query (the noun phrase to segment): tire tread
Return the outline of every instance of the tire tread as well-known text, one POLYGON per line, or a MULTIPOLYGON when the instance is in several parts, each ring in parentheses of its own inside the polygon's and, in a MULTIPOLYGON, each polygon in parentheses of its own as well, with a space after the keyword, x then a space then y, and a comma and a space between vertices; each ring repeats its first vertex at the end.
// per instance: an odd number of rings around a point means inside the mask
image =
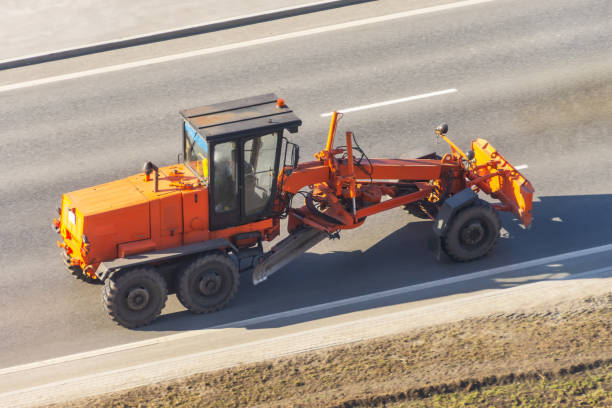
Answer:
POLYGON ((103 306, 112 320, 118 324, 127 328, 135 328, 147 325, 159 316, 165 305, 167 298, 167 287, 166 282, 162 276, 154 270, 150 268, 137 268, 135 269, 127 270, 107 278, 103 287, 102 300, 103 306), (149 315, 138 321, 129 321, 121 317, 118 304, 117 297, 119 294, 121 286, 124 282, 139 277, 140 275, 153 280, 158 285, 161 290, 161 300, 153 312, 149 315))
POLYGON ((496 236, 489 248, 483 253, 475 257, 465 257, 459 254, 454 250, 453 246, 448 244, 448 239, 446 236, 441 239, 441 248, 453 261, 460 262, 466 262, 482 258, 488 254, 494 248, 497 243, 501 226, 500 218, 498 212, 487 202, 481 199, 477 199, 473 204, 462 209, 453 216, 446 230, 450 232, 458 218, 459 214, 469 209, 479 207, 491 212, 494 216, 496 227, 496 236))
POLYGON ((240 279, 237 265, 228 255, 219 253, 212 253, 198 258, 192 263, 178 276, 177 289, 177 297, 181 304, 187 308, 191 312, 197 314, 203 314, 218 311, 224 308, 235 296, 238 290, 240 279), (212 262, 219 262, 229 268, 233 278, 232 287, 228 295, 221 302, 206 308, 201 307, 189 296, 189 279, 187 278, 191 272, 197 270, 212 262))

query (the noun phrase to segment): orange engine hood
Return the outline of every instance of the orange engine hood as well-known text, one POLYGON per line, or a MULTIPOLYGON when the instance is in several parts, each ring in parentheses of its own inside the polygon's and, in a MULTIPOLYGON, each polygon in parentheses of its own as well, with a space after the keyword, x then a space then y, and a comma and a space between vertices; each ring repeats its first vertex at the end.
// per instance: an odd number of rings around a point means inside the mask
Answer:
POLYGON ((157 249, 181 243, 183 230, 183 209, 182 198, 185 193, 195 193, 205 189, 184 165, 175 165, 159 169, 158 191, 154 192, 154 176, 147 181, 142 173, 122 179, 68 193, 63 195, 60 232, 73 257, 80 259, 82 265, 94 264, 126 255, 121 248, 121 244, 139 242, 135 247, 150 250, 157 249), (88 246, 82 241, 85 234, 88 246), (86 251, 82 249, 87 246, 86 251))

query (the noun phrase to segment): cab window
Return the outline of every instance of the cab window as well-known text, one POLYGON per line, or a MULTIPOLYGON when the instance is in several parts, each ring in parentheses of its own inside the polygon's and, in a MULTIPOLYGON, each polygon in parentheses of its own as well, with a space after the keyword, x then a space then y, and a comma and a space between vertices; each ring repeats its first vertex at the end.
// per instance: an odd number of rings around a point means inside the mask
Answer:
POLYGON ((237 146, 237 142, 227 142, 215 145, 214 150, 213 172, 214 176, 213 185, 214 207, 214 211, 218 213, 230 212, 238 210, 238 186, 236 152, 237 146))
POLYGON ((188 123, 184 121, 184 136, 185 140, 184 144, 185 148, 184 156, 186 164, 203 179, 208 178, 208 147, 206 141, 202 139, 188 123))
POLYGON ((275 172, 278 137, 278 133, 272 133, 252 138, 244 142, 243 151, 244 156, 243 161, 244 185, 244 215, 247 217, 261 213, 267 208, 273 193, 273 189, 275 185, 275 172))

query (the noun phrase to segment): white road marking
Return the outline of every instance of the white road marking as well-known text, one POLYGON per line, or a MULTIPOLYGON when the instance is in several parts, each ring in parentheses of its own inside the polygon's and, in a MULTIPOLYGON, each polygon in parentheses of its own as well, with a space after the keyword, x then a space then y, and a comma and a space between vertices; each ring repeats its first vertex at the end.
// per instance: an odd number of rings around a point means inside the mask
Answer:
MULTIPOLYGON (((406 102, 437 96, 458 92, 458 90, 454 88, 447 89, 418 95, 417 95, 396 99, 381 102, 365 105, 350 108, 346 108, 338 110, 339 113, 346 113, 358 111, 396 104, 406 102)), ((333 112, 329 112, 319 115, 323 117, 331 116, 333 112)))
POLYGON ((524 165, 519 165, 514 167, 516 171, 517 170, 523 170, 528 168, 528 165, 526 164, 522 164, 524 165))
POLYGON ((584 249, 499 267, 481 271, 403 287, 340 300, 281 312, 224 324, 208 328, 179 333, 161 337, 94 350, 6 368, 0 370, 0 375, 29 370, 52 365, 143 347, 200 335, 210 330, 234 327, 245 327, 285 318, 295 317, 311 313, 324 311, 343 306, 351 305, 443 286, 471 280, 483 278, 514 271, 547 264, 556 263, 564 260, 592 255, 604 252, 612 251, 612 244, 584 249))
POLYGON ((247 41, 164 56, 127 63, 66 74, 6 85, 0 87, 0 92, 3 92, 84 77, 106 73, 119 71, 156 64, 233 50, 290 39, 298 38, 312 35, 368 25, 421 15, 433 13, 492 2, 497 0, 466 0, 457 2, 407 11, 381 16, 358 20, 284 34, 247 41))

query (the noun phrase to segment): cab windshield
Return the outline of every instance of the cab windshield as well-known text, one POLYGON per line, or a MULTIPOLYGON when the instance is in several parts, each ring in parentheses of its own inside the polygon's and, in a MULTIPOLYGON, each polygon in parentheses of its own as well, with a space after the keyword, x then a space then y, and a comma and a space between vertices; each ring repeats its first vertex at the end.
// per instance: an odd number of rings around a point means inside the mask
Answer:
POLYGON ((184 135, 185 143, 184 141, 185 150, 184 154, 185 162, 200 178, 204 179, 208 178, 208 147, 206 141, 199 135, 196 132, 187 122, 184 122, 184 135))

